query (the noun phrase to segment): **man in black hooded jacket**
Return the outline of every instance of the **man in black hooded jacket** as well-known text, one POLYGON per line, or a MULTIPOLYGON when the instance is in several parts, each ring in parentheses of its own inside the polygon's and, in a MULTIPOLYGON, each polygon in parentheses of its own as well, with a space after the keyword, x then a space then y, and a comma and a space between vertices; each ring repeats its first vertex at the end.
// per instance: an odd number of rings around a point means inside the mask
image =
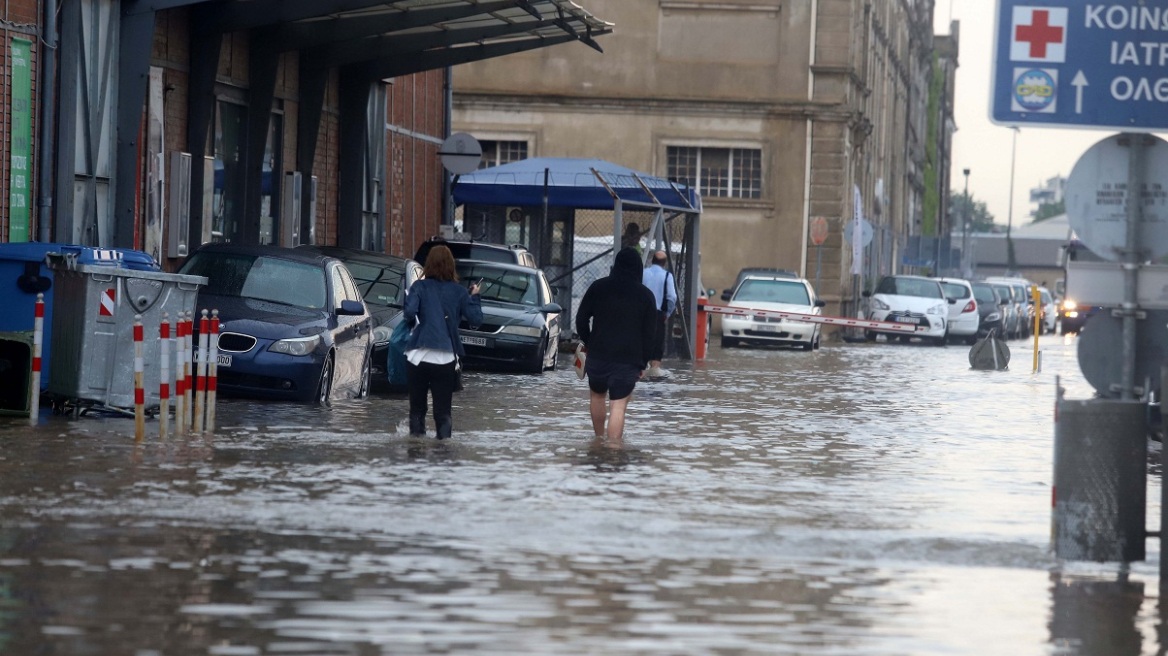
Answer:
POLYGON ((633 247, 625 247, 617 253, 610 275, 591 283, 576 312, 576 330, 587 351, 585 370, 589 378, 591 419, 595 435, 616 440, 623 436, 626 409, 633 390, 646 367, 656 329, 657 310, 653 293, 642 284, 642 266, 640 257, 633 247), (606 394, 610 402, 606 413, 606 394))

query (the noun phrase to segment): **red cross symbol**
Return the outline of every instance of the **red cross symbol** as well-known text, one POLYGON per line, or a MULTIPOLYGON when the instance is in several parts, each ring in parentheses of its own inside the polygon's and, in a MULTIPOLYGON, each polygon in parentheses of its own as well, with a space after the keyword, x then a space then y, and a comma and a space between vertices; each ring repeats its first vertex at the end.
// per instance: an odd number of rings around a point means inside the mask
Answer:
POLYGON ((1029 57, 1042 59, 1047 57, 1046 51, 1048 45, 1062 43, 1064 36, 1064 28, 1050 25, 1050 12, 1046 10, 1033 10, 1031 25, 1018 25, 1015 30, 1015 40, 1019 42, 1029 42, 1029 57))

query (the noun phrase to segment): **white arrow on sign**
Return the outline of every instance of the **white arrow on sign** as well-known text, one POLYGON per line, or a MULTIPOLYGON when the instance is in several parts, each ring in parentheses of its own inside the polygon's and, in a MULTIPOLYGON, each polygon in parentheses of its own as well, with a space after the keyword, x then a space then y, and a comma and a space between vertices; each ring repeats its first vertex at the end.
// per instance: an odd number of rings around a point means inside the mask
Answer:
POLYGON ((1089 85, 1085 76, 1082 70, 1079 70, 1071 83, 1076 89, 1076 114, 1082 114, 1083 86, 1084 87, 1089 85))

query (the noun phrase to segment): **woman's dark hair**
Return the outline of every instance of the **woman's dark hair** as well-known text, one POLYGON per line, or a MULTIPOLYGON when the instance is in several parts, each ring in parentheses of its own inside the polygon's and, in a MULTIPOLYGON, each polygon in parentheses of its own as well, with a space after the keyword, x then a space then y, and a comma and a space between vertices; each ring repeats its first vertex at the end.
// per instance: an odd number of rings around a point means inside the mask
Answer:
POLYGON ((433 246, 427 256, 423 267, 425 278, 433 280, 450 281, 457 282, 458 278, 452 253, 448 247, 443 245, 433 246))

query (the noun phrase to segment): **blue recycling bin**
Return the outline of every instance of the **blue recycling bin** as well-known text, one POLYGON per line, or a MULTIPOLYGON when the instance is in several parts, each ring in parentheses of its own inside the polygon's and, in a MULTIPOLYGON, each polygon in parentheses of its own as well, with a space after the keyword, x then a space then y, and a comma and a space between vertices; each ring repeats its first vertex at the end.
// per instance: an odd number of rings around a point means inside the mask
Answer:
POLYGON ((46 266, 46 254, 57 253, 76 258, 77 263, 145 271, 160 271, 160 265, 148 253, 130 249, 107 249, 58 243, 27 242, 0 244, 0 306, 6 309, 0 315, 0 333, 6 333, 15 339, 26 334, 30 340, 34 326, 36 296, 44 292, 45 308, 44 332, 42 346, 42 389, 48 386, 49 381, 54 283, 52 270, 46 266))

